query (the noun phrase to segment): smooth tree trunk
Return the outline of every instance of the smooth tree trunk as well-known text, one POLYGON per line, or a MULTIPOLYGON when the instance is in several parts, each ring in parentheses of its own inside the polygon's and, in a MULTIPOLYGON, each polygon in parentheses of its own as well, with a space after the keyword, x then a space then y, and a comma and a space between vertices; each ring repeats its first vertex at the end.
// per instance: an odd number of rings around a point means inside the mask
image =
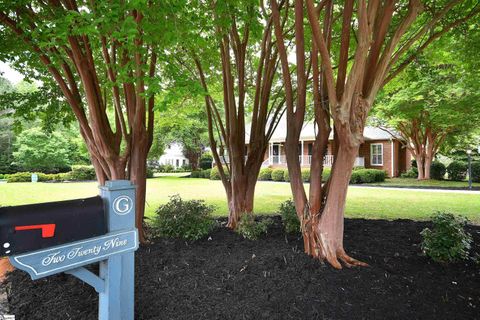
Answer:
MULTIPOLYGON (((0 11, 0 23, 8 28, 26 44, 26 50, 32 51, 32 57, 36 56, 49 73, 58 85, 78 122, 81 135, 89 152, 99 184, 103 185, 108 180, 130 179, 137 187, 136 204, 136 225, 139 231, 140 241, 144 242, 143 220, 145 205, 147 155, 153 140, 154 108, 154 94, 146 94, 147 82, 155 77, 157 60, 156 43, 148 43, 143 36, 145 32, 142 12, 137 9, 120 10, 119 23, 133 18, 138 37, 134 39, 134 47, 124 45, 110 33, 86 34, 78 34, 74 32, 67 34, 65 43, 57 45, 57 41, 53 41, 48 47, 43 47, 34 34, 37 30, 36 24, 49 24, 52 12, 56 15, 81 14, 77 1, 72 0, 65 3, 56 1, 38 3, 35 9, 42 13, 33 15, 31 6, 20 3, 13 10, 17 13, 0 11), (126 75, 119 76, 125 65, 129 65, 126 75), (92 46, 92 41, 99 45, 92 46)), ((76 21, 72 20, 68 30, 74 30, 76 21)), ((55 37, 54 33, 43 36, 55 37)), ((92 27, 100 28, 100 24, 92 27)), ((53 39, 43 39, 48 42, 53 39)), ((148 6, 155 5, 149 2, 148 6)), ((86 10, 90 10, 86 4, 86 10)))
MULTIPOLYGON (((446 13, 461 2, 453 0, 433 11, 420 29, 409 32, 424 8, 420 0, 410 0, 406 6, 399 6, 393 1, 380 2, 347 0, 341 5, 330 0, 320 1, 317 6, 313 0, 294 0, 294 10, 282 9, 277 0, 270 0, 277 47, 280 56, 287 108, 287 139, 286 148, 291 188, 304 239, 305 252, 314 257, 327 260, 334 268, 342 268, 342 263, 347 266, 366 264, 346 255, 343 242, 345 205, 348 186, 359 147, 363 141, 363 132, 369 112, 380 89, 403 70, 423 50, 433 41, 459 24, 477 15, 480 9, 474 8, 464 16, 447 22, 443 21, 446 13), (313 88, 315 121, 319 127, 314 146, 315 153, 312 157, 310 193, 308 198, 303 186, 298 158, 297 144, 306 112, 306 92, 311 84, 313 88), (331 122, 333 123, 335 140, 334 162, 329 180, 323 185, 318 182, 323 170, 321 162, 326 152, 324 142, 331 122), (311 66, 313 70, 312 78, 306 61, 304 29, 306 14, 312 37, 311 66), (332 45, 332 30, 340 30, 340 45, 332 45), (296 59, 294 69, 288 51, 293 46, 296 59), (281 18, 290 14, 294 25, 285 23, 281 18), (418 44, 418 50, 410 52, 410 48, 418 44), (331 61, 337 56, 339 61, 331 61), (333 14, 339 10, 341 14, 333 14), (441 23, 442 28, 436 28, 441 23)), ((438 137, 428 130, 422 137, 418 136, 417 140, 425 140, 424 147, 426 154, 420 154, 419 169, 422 178, 430 176, 430 165, 438 146, 431 142, 438 137)))
MULTIPOLYGON (((209 139, 213 157, 226 192, 229 210, 228 227, 236 230, 243 214, 254 214, 254 197, 257 180, 269 141, 283 113, 284 99, 282 99, 281 88, 273 87, 277 69, 278 56, 272 38, 272 20, 268 17, 264 17, 265 21, 262 37, 257 40, 251 36, 251 21, 235 16, 237 3, 233 2, 225 5, 229 9, 224 12, 213 12, 215 25, 211 39, 216 39, 214 45, 218 50, 222 75, 223 111, 218 107, 212 96, 208 94, 209 86, 207 79, 218 79, 217 73, 206 77, 202 63, 208 62, 208 57, 192 53, 199 80, 205 92, 205 105, 207 114, 209 139), (246 141, 246 119, 251 120, 249 129, 250 140, 246 141), (248 64, 249 58, 258 56, 258 63, 252 67, 248 64), (229 161, 224 166, 223 155, 228 155, 229 161), (252 81, 252 90, 246 85, 252 81), (251 112, 247 113, 247 107, 251 107, 251 112), (238 25, 242 25, 241 31, 238 25)), ((240 8, 254 12, 259 9, 253 2, 248 4, 248 8, 240 8)), ((209 73, 210 67, 205 69, 209 73)))

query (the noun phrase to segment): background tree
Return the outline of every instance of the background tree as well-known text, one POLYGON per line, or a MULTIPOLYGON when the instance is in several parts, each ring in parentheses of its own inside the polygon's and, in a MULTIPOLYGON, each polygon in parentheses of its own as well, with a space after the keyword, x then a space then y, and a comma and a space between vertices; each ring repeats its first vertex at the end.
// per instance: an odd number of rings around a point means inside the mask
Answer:
POLYGON ((471 80, 474 76, 458 65, 452 64, 435 59, 433 63, 425 59, 417 58, 403 74, 389 84, 379 102, 375 107, 375 114, 378 118, 386 120, 389 126, 394 128, 404 138, 405 144, 416 160, 418 171, 418 179, 430 179, 430 166, 436 155, 446 140, 450 137, 450 142, 457 137, 468 136, 474 131, 480 119, 480 89, 479 84, 471 80))
POLYGON ((72 164, 71 153, 71 144, 65 136, 58 132, 48 133, 37 127, 23 131, 18 135, 14 145, 16 150, 13 154, 15 163, 22 171, 53 173, 64 172, 69 171, 72 164))
MULTIPOLYGON (((13 131, 13 120, 10 115, 10 110, 5 109, 0 107, 0 173, 13 173, 17 169, 12 165, 13 159, 13 145, 15 138, 13 131)), ((7 93, 13 90, 13 86, 8 80, 0 76, 0 95, 7 93)))
POLYGON ((336 268, 342 268, 340 260, 347 266, 365 264, 347 255, 343 247, 344 215, 347 190, 354 162, 363 139, 363 132, 367 117, 379 90, 400 73, 432 42, 450 30, 478 14, 480 7, 472 1, 427 1, 411 0, 407 2, 351 0, 338 4, 328 0, 315 4, 313 0, 295 0, 293 10, 281 9, 276 0, 271 0, 276 41, 281 61, 287 105, 287 130, 286 153, 292 191, 297 213, 301 222, 305 251, 312 256, 326 260, 336 268), (309 85, 313 89, 315 120, 318 128, 312 156, 310 192, 308 199, 303 185, 297 147, 305 116, 307 91, 309 85), (326 151, 331 122, 333 125, 335 141, 334 161, 329 181, 323 186, 321 181, 323 156, 326 151), (288 57, 291 42, 294 42, 295 63, 288 57), (283 24, 281 18, 285 15, 290 16, 293 23, 283 24), (306 17, 312 37, 310 41, 304 25, 306 17), (286 31, 294 29, 293 39, 286 31), (310 84, 310 63, 312 67, 312 81, 310 84), (311 62, 307 62, 307 56, 311 56, 311 62))
POLYGON ((208 134, 207 121, 202 100, 197 97, 196 99, 182 99, 182 101, 177 103, 169 103, 164 105, 166 109, 160 112, 160 116, 156 122, 155 131, 155 136, 166 144, 174 142, 179 143, 182 147, 184 156, 188 159, 192 170, 197 170, 199 167, 199 160, 209 143, 208 134))
POLYGON ((209 3, 193 1, 195 5, 186 13, 191 24, 187 33, 182 35, 182 47, 178 50, 184 53, 180 58, 176 52, 177 65, 183 78, 196 81, 196 92, 204 97, 207 118, 209 139, 213 157, 218 167, 220 176, 226 192, 229 210, 228 227, 235 229, 242 214, 253 214, 255 188, 257 179, 270 138, 283 110, 284 98, 280 91, 281 85, 277 70, 278 64, 278 55, 272 39, 272 18, 265 10, 264 3, 253 0, 231 1, 223 0, 209 3))
POLYGON ((55 1, 0 1, 0 36, 2 43, 0 59, 8 62, 27 77, 40 80, 48 87, 52 83, 56 84, 79 124, 80 133, 85 141, 100 184, 106 180, 129 179, 137 186, 136 223, 142 242, 144 238, 142 225, 145 204, 146 172, 146 159, 152 140, 154 117, 154 94, 159 90, 159 80, 157 76, 157 62, 165 46, 176 38, 172 34, 178 26, 173 25, 173 13, 183 7, 181 1, 141 1, 113 3, 109 1, 84 2, 59 0, 55 1))

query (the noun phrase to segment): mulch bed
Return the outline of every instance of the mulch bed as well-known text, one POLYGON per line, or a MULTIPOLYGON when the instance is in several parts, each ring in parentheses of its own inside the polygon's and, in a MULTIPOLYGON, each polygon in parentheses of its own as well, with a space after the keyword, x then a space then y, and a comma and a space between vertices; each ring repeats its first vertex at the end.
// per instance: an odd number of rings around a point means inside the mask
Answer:
MULTIPOLYGON (((275 218, 275 223, 269 230, 269 234, 257 242, 245 240, 225 228, 217 228, 208 239, 190 243, 179 240, 158 239, 138 251, 136 257, 136 319, 474 319, 480 316, 480 265, 470 262, 445 266, 437 264, 421 255, 419 245, 421 240, 419 232, 428 224, 406 220, 391 221, 354 219, 346 221, 345 244, 348 252, 353 256, 369 263, 371 267, 336 270, 302 254, 302 241, 296 237, 284 235, 279 218, 275 218)), ((70 276, 60 275, 32 282, 24 272, 14 270, 6 281, 12 286, 8 297, 12 313, 19 319, 97 319, 97 296, 92 288, 70 276)), ((475 240, 474 252, 480 253, 480 227, 468 227, 475 240)))

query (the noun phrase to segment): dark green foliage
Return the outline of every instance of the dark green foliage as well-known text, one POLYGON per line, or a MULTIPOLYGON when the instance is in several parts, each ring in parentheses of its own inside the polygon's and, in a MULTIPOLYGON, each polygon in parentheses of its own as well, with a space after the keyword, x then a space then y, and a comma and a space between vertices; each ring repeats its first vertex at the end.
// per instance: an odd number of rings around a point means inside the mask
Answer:
POLYGON ((447 171, 448 177, 450 180, 457 181, 461 181, 465 180, 467 174, 468 166, 466 162, 460 161, 452 161, 447 167, 447 171))
POLYGON ((282 218, 282 222, 287 233, 299 233, 301 229, 300 222, 297 215, 294 203, 291 199, 281 203, 279 208, 279 212, 282 218))
POLYGON ((245 238, 251 240, 255 240, 259 239, 262 234, 267 234, 268 226, 272 224, 272 220, 268 218, 263 219, 259 221, 255 221, 254 215, 250 214, 243 214, 239 222, 237 227, 236 232, 240 234, 245 238))
POLYGON ((202 177, 203 179, 202 172, 198 170, 194 170, 196 171, 192 171, 190 175, 191 178, 198 178, 202 177))
POLYGON ((274 171, 270 168, 262 168, 259 173, 258 180, 266 181, 271 180, 272 180, 272 171, 274 171))
POLYGON ((212 169, 209 168, 209 169, 202 170, 201 175, 200 177, 203 178, 210 179, 211 171, 212 169))
POLYGON ((418 169, 415 167, 411 167, 409 170, 404 173, 401 174, 401 178, 417 178, 418 176, 418 169))
MULTIPOLYGON (((221 177, 217 166, 216 166, 211 169, 210 170, 210 174, 209 178, 212 180, 221 180, 221 177)), ((227 176, 228 178, 229 176, 229 175, 226 167, 223 167, 224 171, 227 176)))
POLYGON ((213 159, 212 155, 208 153, 204 153, 200 159, 199 165, 202 170, 210 169, 212 166, 213 159))
POLYGON ((274 169, 271 174, 271 177, 273 181, 284 181, 284 177, 285 173, 286 170, 282 169, 274 169))
POLYGON ((214 207, 205 204, 204 200, 182 200, 179 195, 170 196, 170 201, 157 209, 153 225, 155 231, 161 236, 173 238, 182 238, 188 240, 197 240, 207 235, 213 228, 215 223, 211 215, 213 211, 214 207))
POLYGON ((433 161, 430 168, 430 178, 432 179, 439 180, 443 180, 446 172, 446 168, 444 164, 438 161, 433 161))
POLYGON ((422 245, 422 249, 426 255, 432 258, 435 262, 449 263, 467 259, 472 242, 472 238, 470 234, 464 230, 464 228, 468 221, 466 218, 449 213, 443 212, 437 212, 432 217, 433 229, 425 228, 421 233, 423 238, 422 245))
POLYGON ((150 168, 147 168, 146 173, 146 177, 149 178, 153 178, 154 176, 154 170, 150 168))
POLYGON ((95 170, 93 166, 77 165, 76 166, 72 166, 72 170, 73 171, 69 172, 69 176, 70 180, 75 181, 87 181, 96 180, 96 175, 95 170))
POLYGON ((290 178, 289 174, 288 169, 285 169, 284 172, 284 176, 283 181, 288 182, 290 182, 290 178))
POLYGON ((382 170, 372 169, 360 169, 352 171, 352 175, 350 181, 351 184, 357 184, 368 183, 381 182, 385 181, 386 176, 386 172, 382 170))
POLYGON ((310 170, 308 169, 303 169, 301 170, 302 180, 305 182, 310 182, 310 170))
POLYGON ((478 162, 472 162, 471 166, 472 174, 472 181, 475 182, 480 182, 480 161, 476 161, 478 162))

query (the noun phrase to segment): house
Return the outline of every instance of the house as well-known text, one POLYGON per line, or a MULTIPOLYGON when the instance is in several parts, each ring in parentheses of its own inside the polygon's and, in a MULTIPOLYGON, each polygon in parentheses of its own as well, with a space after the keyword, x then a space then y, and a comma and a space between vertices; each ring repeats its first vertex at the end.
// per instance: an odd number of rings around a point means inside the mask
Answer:
MULTIPOLYGON (((393 136, 386 131, 376 127, 367 126, 364 130, 364 142, 360 147, 355 163, 355 167, 361 167, 385 170, 389 177, 396 177, 410 169, 412 156, 409 150, 403 145, 400 136, 393 136)), ((269 142, 269 146, 264 158, 263 167, 267 167, 276 168, 287 167, 285 151, 286 131, 286 125, 285 121, 280 121, 269 142)), ((310 166, 313 145, 316 130, 312 122, 305 124, 301 132, 300 137, 299 150, 301 166, 307 168, 310 166)), ((333 131, 329 138, 329 143, 327 153, 324 157, 324 167, 331 167, 333 163, 334 157, 333 152, 334 148, 333 131)), ((246 141, 248 144, 250 138, 248 133, 246 133, 246 141)), ((228 162, 228 157, 224 160, 228 162)))
POLYGON ((185 157, 183 153, 183 149, 182 145, 176 142, 173 142, 168 145, 164 152, 164 154, 160 157, 159 162, 160 165, 171 165, 176 169, 180 168, 189 164, 189 160, 185 157))

